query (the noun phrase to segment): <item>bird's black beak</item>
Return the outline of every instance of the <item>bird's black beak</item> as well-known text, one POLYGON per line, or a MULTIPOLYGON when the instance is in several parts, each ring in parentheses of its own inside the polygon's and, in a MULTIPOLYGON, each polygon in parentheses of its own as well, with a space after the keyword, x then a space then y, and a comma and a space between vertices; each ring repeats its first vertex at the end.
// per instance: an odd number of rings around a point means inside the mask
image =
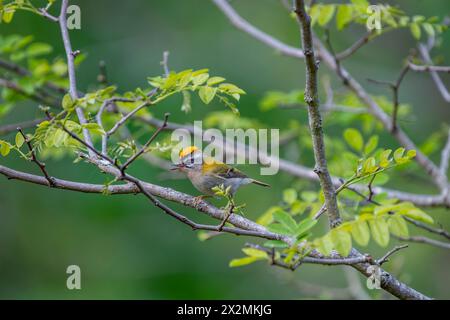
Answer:
POLYGON ((178 170, 183 167, 185 166, 181 163, 180 164, 176 164, 172 165, 173 166, 169 169, 172 171, 178 170))

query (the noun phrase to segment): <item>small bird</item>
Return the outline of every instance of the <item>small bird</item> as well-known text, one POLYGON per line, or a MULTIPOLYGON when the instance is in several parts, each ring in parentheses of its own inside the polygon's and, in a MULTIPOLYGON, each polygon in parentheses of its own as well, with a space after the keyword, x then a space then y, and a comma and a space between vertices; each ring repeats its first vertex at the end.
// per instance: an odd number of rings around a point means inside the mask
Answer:
POLYGON ((194 146, 189 146, 181 150, 179 154, 180 162, 172 170, 178 170, 186 174, 195 188, 204 194, 201 198, 208 196, 215 196, 215 192, 211 189, 215 187, 223 185, 225 189, 230 187, 230 194, 232 197, 240 186, 252 183, 266 187, 270 187, 270 185, 251 178, 240 171, 224 163, 211 158, 204 158, 201 150, 194 146))

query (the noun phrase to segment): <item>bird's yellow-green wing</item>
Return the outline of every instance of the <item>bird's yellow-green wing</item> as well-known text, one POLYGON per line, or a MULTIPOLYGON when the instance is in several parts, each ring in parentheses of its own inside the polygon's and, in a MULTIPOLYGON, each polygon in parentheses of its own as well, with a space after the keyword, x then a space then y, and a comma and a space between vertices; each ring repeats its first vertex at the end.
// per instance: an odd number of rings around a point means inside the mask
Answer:
POLYGON ((216 160, 207 159, 207 161, 204 161, 203 166, 203 173, 206 174, 213 174, 217 176, 225 179, 234 178, 247 178, 247 175, 246 175, 237 169, 230 166, 226 164, 216 160))

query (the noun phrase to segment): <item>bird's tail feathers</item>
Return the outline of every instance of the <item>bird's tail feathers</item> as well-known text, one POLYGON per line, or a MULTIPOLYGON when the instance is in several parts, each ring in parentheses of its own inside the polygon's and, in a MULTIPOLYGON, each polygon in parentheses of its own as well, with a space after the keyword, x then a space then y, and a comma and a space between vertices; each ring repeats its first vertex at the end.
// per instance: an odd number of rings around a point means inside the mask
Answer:
POLYGON ((251 182, 258 185, 266 187, 270 187, 270 185, 260 181, 254 179, 253 178, 251 182))

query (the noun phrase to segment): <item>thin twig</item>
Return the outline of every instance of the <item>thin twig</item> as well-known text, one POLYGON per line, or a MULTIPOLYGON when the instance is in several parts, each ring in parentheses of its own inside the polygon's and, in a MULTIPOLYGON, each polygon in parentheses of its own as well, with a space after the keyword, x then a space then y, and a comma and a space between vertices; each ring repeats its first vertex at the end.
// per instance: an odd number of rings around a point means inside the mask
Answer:
POLYGON ((412 242, 428 244, 434 246, 441 248, 448 249, 450 249, 450 243, 443 242, 425 237, 423 236, 419 236, 403 237, 393 236, 396 238, 402 241, 412 242))
POLYGON ((450 240, 450 233, 448 232, 444 229, 440 228, 441 229, 434 228, 424 223, 417 221, 406 216, 403 217, 403 218, 410 223, 414 225, 419 228, 423 229, 429 232, 440 235, 450 240))
POLYGON ((235 207, 234 203, 230 203, 230 208, 227 210, 224 218, 217 227, 217 231, 221 231, 227 222, 231 214, 233 214, 234 207, 235 207))
MULTIPOLYGON (((99 126, 105 131, 102 120, 102 117, 105 110, 108 106, 116 102, 135 102, 135 100, 133 99, 124 98, 120 97, 114 97, 104 100, 96 116, 96 121, 99 126)), ((108 135, 106 132, 102 137, 102 153, 105 154, 107 153, 107 149, 108 135)))
POLYGON ((450 66, 444 66, 424 65, 417 65, 411 62, 408 63, 410 69, 413 71, 418 72, 437 72, 450 73, 450 66))
POLYGON ((36 164, 44 175, 44 176, 48 183, 48 186, 52 187, 56 186, 53 178, 47 172, 45 163, 42 162, 37 159, 36 154, 34 150, 30 140, 27 135, 23 132, 22 128, 18 127, 17 129, 18 131, 22 136, 29 149, 31 155, 31 159, 30 160, 36 164))
POLYGON ((44 8, 41 8, 37 10, 39 11, 39 12, 41 16, 42 16, 53 22, 56 22, 56 24, 59 20, 59 18, 54 16, 47 12, 44 8))
POLYGON ((139 105, 130 112, 128 113, 119 120, 114 125, 106 134, 108 137, 112 135, 128 120, 132 117, 138 112, 144 108, 151 104, 151 102, 149 101, 145 101, 139 105))
POLYGON ((442 150, 441 155, 440 170, 443 175, 447 175, 450 159, 450 129, 449 127, 448 134, 448 135, 446 143, 443 149, 442 150))
POLYGON ((360 38, 352 45, 348 48, 341 52, 336 54, 336 58, 341 61, 349 57, 358 51, 359 49, 370 41, 370 37, 374 34, 374 31, 370 31, 360 38))
POLYGON ((393 96, 393 110, 391 120, 391 127, 390 129, 393 134, 397 131, 398 127, 397 119, 398 115, 399 103, 399 92, 400 86, 403 80, 409 69, 410 69, 408 64, 406 64, 402 69, 396 81, 394 82, 383 81, 372 79, 366 79, 372 83, 386 85, 392 90, 393 96))
POLYGON ((81 138, 76 134, 68 129, 63 125, 61 123, 61 128, 74 139, 83 145, 87 148, 90 155, 96 155, 100 158, 106 160, 110 164, 114 164, 114 160, 110 158, 105 154, 103 154, 96 149, 81 138))
POLYGON ((376 177, 376 175, 373 175, 370 180, 367 186, 369 191, 369 194, 367 198, 367 201, 372 202, 374 201, 372 200, 374 195, 373 187, 372 186, 374 181, 376 177))
MULTIPOLYGON (((448 103, 450 103, 450 94, 448 90, 437 72, 433 71, 430 72, 431 77, 437 88, 444 100, 448 103)), ((432 64, 433 62, 430 56, 430 51, 432 46, 434 46, 434 41, 432 41, 433 43, 432 45, 428 47, 423 44, 419 44, 418 47, 419 52, 423 60, 426 64, 432 64)))
POLYGON ((212 0, 218 8, 220 8, 222 11, 230 20, 235 27, 247 33, 256 39, 267 45, 271 47, 282 54, 293 57, 298 58, 304 58, 303 52, 298 48, 293 47, 286 44, 262 31, 255 27, 247 21, 238 15, 236 13, 229 3, 225 0, 212 0))
POLYGON ((99 73, 97 77, 97 79, 98 83, 104 86, 106 86, 108 85, 108 81, 106 64, 104 60, 101 60, 99 63, 99 73))
MULTIPOLYGON (((334 265, 351 265, 366 262, 372 261, 371 257, 366 255, 362 255, 358 257, 342 258, 329 258, 323 257, 319 258, 311 257, 307 256, 298 258, 296 254, 293 259, 293 261, 296 257, 299 259, 295 265, 289 265, 279 261, 273 259, 275 265, 287 268, 291 270, 296 270, 301 264, 306 263, 311 264, 334 265)), ((250 243, 246 243, 245 246, 251 248, 266 252, 270 255, 274 252, 270 249, 256 244, 250 243)), ((280 257, 287 257, 287 254, 281 252, 280 257)))
POLYGON ((42 94, 38 92, 31 93, 27 92, 16 83, 12 81, 1 78, 0 79, 0 87, 4 87, 14 91, 19 94, 34 101, 39 102, 45 105, 54 105, 58 104, 57 100, 53 99, 50 99, 42 94))
MULTIPOLYGON (((28 70, 19 65, 6 60, 0 59, 0 68, 2 68, 9 71, 14 73, 20 76, 28 76, 32 73, 28 70)), ((63 94, 66 93, 66 89, 62 87, 51 82, 45 82, 44 85, 56 92, 63 94)))
POLYGON ((386 253, 383 257, 377 260, 376 259, 376 264, 380 265, 380 266, 386 262, 390 261, 389 260, 389 257, 398 251, 408 247, 408 245, 406 244, 404 245, 396 246, 391 250, 386 253))
POLYGON ((166 128, 168 120, 168 116, 171 114, 167 113, 164 116, 164 120, 162 125, 156 130, 147 142, 143 145, 141 149, 128 159, 120 168, 121 172, 124 173, 124 172, 128 167, 131 164, 141 155, 145 152, 149 146, 155 139, 159 134, 160 132, 166 128))
POLYGON ((5 125, 0 127, 0 135, 5 135, 17 130, 18 126, 19 127, 23 129, 33 127, 37 125, 43 121, 45 121, 45 119, 34 119, 36 120, 31 120, 25 121, 18 123, 5 125))
POLYGON ((341 62, 339 58, 337 56, 333 48, 330 37, 330 33, 329 29, 326 29, 325 32, 325 42, 330 52, 333 57, 336 67, 336 72, 338 76, 342 79, 344 84, 347 85, 345 77, 343 77, 342 73, 341 62))
POLYGON ((168 77, 170 72, 168 65, 168 63, 169 51, 164 51, 163 54, 163 60, 161 62, 162 67, 163 65, 164 73, 165 77, 168 77))

